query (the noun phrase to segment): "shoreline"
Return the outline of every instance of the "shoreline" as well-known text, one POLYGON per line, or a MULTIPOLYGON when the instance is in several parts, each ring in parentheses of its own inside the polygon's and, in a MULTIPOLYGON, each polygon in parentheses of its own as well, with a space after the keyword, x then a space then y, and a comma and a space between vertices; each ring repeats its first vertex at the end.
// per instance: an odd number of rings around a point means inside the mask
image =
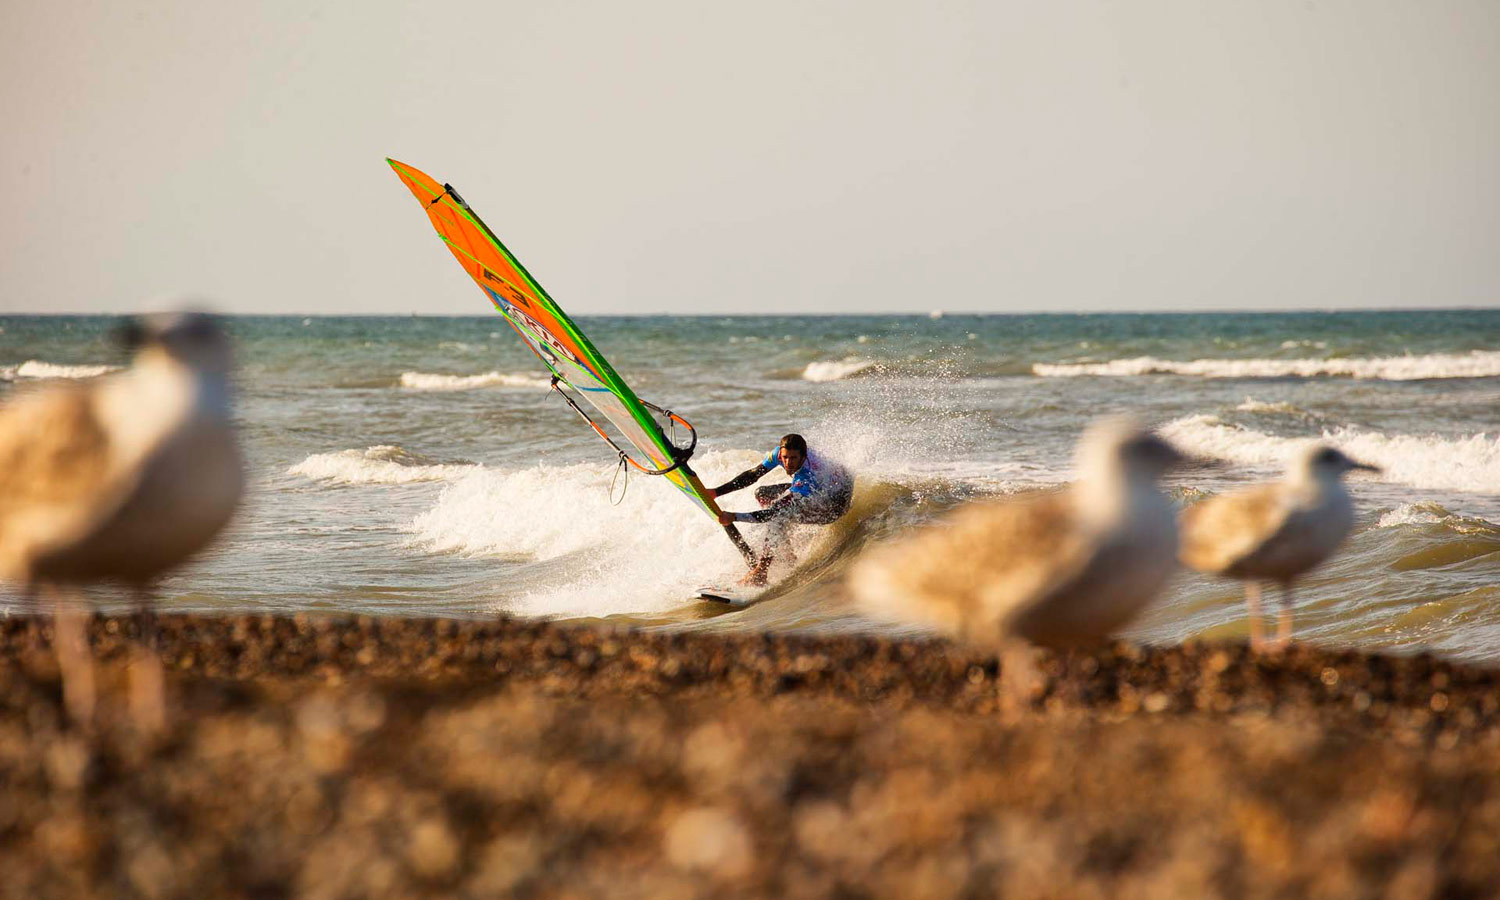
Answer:
POLYGON ((1027 710, 999 703, 996 657, 939 640, 635 631, 534 621, 170 615, 160 618, 160 650, 168 670, 171 724, 159 741, 141 741, 124 721, 123 661, 138 623, 125 617, 89 620, 101 677, 97 734, 87 739, 64 723, 46 618, 0 618, 0 863, 2 896, 300 897, 517 895, 522 896, 894 896, 1490 896, 1500 881, 1492 836, 1500 825, 1500 672, 1427 656, 1389 656, 1296 645, 1282 657, 1257 657, 1237 643, 1041 654, 1042 697, 1027 710))

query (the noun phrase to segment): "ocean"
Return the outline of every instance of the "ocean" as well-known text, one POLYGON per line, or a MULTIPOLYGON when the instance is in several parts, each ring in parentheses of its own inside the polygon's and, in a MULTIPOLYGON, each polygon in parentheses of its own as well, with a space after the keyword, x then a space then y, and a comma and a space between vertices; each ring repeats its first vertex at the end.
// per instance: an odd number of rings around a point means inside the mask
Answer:
MULTIPOLYGON (((693 466, 711 486, 755 463, 788 431, 852 468, 859 482, 853 510, 836 526, 799 530, 797 567, 765 602, 735 612, 691 599, 694 587, 738 577, 741 559, 718 527, 663 480, 638 475, 614 484, 616 456, 549 389, 540 365, 500 317, 227 317, 237 350, 236 415, 251 474, 243 511, 213 550, 162 583, 163 610, 485 617, 502 613, 672 629, 763 629, 824 632, 892 630, 851 610, 842 580, 849 563, 867 544, 897 536, 972 498, 1058 485, 1070 479, 1072 445, 1088 421, 1103 414, 1133 413, 1190 453, 1218 456, 1229 465, 1175 474, 1166 485, 1180 501, 1277 476, 1288 456, 1310 440, 1326 440, 1384 472, 1350 479, 1359 514, 1355 532, 1339 555, 1301 581, 1297 599, 1298 638, 1330 646, 1430 651, 1467 660, 1500 661, 1500 310, 1232 314, 580 317, 580 326, 642 397, 692 420, 700 436, 693 466)), ((112 317, 0 316, 0 399, 54 379, 95 377, 125 362, 110 338, 112 317)), ((1182 572, 1128 636, 1151 643, 1242 637, 1246 629, 1240 584, 1182 572)), ((105 589, 92 594, 100 609, 123 609, 124 595, 105 589)), ((0 595, 0 614, 26 609, 13 593, 0 595)), ((725 498, 728 508, 750 508, 748 491, 725 498)))

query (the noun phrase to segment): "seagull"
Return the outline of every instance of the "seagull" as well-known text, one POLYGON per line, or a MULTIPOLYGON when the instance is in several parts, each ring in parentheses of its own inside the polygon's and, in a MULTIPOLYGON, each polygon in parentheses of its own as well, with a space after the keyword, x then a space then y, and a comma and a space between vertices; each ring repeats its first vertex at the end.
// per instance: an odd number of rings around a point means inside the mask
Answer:
POLYGON ((161 663, 155 651, 148 590, 157 578, 204 548, 230 520, 244 488, 243 465, 230 419, 229 390, 230 347, 226 338, 208 315, 192 312, 133 319, 122 334, 133 353, 133 364, 125 371, 83 382, 49 386, 15 398, 0 409, 0 578, 19 584, 27 595, 40 591, 52 599, 57 615, 56 645, 68 712, 87 729, 94 706, 93 673, 80 613, 64 600, 64 592, 93 582, 118 581, 132 589, 142 616, 145 646, 137 646, 131 668, 131 704, 138 726, 159 731, 165 720, 161 663))
POLYGON ((1179 557, 1185 566, 1203 572, 1244 579, 1252 647, 1276 649, 1290 642, 1292 633, 1292 581, 1329 558, 1349 534, 1354 522, 1353 502, 1340 477, 1351 470, 1380 471, 1376 466, 1356 462, 1332 446, 1314 444, 1296 458, 1282 481, 1208 498, 1183 511, 1181 518, 1182 544, 1179 557), (1276 644, 1268 647, 1263 639, 1259 583, 1262 579, 1281 583, 1282 599, 1276 644))
POLYGON ((1186 458, 1165 441, 1126 419, 1108 419, 1090 426, 1077 447, 1078 480, 1066 490, 1019 499, 971 503, 914 536, 872 549, 852 567, 849 584, 857 604, 878 618, 931 625, 971 642, 1008 646, 1017 641, 1057 648, 1096 644, 1128 623, 1154 598, 1176 567, 1177 531, 1173 507, 1157 487, 1161 474, 1186 458))

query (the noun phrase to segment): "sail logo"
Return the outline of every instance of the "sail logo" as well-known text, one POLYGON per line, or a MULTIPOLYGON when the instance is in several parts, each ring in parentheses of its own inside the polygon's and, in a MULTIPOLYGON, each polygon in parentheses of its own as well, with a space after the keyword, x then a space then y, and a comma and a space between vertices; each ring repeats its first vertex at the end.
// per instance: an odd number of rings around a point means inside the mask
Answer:
POLYGON ((508 312, 523 323, 533 339, 544 350, 550 350, 574 363, 592 375, 592 370, 546 328, 519 308, 511 305, 508 312))
POLYGON ((504 287, 511 300, 515 303, 529 308, 531 305, 519 289, 484 265, 480 263, 479 267, 484 279, 492 281, 504 287))

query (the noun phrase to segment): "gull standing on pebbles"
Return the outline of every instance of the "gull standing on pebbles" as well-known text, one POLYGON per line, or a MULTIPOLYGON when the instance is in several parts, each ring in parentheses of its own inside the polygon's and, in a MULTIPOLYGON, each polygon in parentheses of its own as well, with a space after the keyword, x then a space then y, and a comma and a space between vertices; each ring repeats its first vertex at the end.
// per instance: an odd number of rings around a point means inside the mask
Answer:
POLYGON ((1341 478, 1351 470, 1379 471, 1378 467, 1356 462, 1335 448, 1315 444, 1293 461, 1282 481, 1209 498, 1184 510, 1181 519, 1183 538, 1180 557, 1183 564, 1198 571, 1244 579, 1252 647, 1264 648, 1259 580, 1279 581, 1283 590, 1276 649, 1290 642, 1292 633, 1292 581, 1332 555, 1354 526, 1353 502, 1341 478))
POLYGON ((1017 639, 1037 645, 1061 647, 1098 643, 1131 621, 1157 594, 1176 567, 1177 533, 1173 507, 1157 487, 1161 474, 1186 458, 1168 443, 1127 420, 1109 419, 1090 427, 1077 448, 1078 481, 1066 490, 1025 499, 973 503, 912 537, 870 550, 852 569, 849 585, 858 605, 879 618, 933 625, 969 641, 1003 646, 1017 639))
POLYGON ((144 634, 131 665, 131 709, 140 728, 159 731, 166 721, 161 662, 156 652, 148 589, 158 577, 206 546, 228 522, 243 492, 243 468, 229 412, 230 344, 211 319, 200 313, 177 313, 132 321, 124 335, 135 357, 128 371, 84 382, 47 387, 17 398, 0 409, 0 578, 18 583, 28 595, 40 589, 52 599, 56 610, 55 641, 68 711, 84 728, 90 727, 94 702, 93 671, 81 609, 63 599, 63 590, 106 580, 120 581, 134 591, 144 634))

